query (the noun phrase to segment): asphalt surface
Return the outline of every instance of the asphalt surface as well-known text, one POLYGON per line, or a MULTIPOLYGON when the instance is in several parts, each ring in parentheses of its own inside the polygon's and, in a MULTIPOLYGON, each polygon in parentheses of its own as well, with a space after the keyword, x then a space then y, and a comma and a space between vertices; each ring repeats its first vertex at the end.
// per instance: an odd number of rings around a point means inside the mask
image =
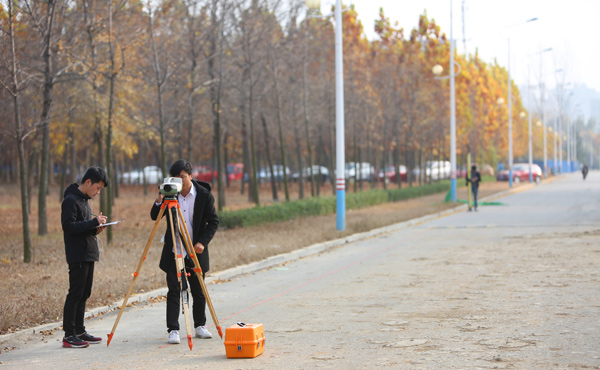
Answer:
MULTIPOLYGON (((356 241, 350 241, 322 252, 265 269, 208 284, 212 300, 223 330, 237 322, 264 324, 266 338, 265 353, 253 359, 227 359, 223 342, 212 324, 213 340, 194 339, 191 352, 184 339, 180 345, 167 345, 164 302, 147 303, 126 310, 109 347, 104 343, 84 349, 62 349, 62 331, 15 335, 2 339, 1 369, 129 368, 208 369, 365 369, 376 368, 411 369, 600 369, 600 243, 600 173, 592 171, 585 182, 579 174, 565 175, 554 181, 531 186, 497 199, 502 205, 480 207, 478 212, 458 211, 396 226, 356 241)), ((117 318, 115 312, 86 321, 88 332, 106 337, 117 318)))

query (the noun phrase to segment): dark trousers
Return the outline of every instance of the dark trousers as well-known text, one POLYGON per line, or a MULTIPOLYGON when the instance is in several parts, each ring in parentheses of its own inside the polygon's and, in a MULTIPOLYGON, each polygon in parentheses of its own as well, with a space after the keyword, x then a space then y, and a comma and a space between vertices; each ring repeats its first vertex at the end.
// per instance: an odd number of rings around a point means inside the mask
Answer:
POLYGON ((477 209, 478 205, 478 200, 477 202, 478 196, 478 186, 472 186, 473 204, 475 209, 477 209))
MULTIPOLYGON (((168 285, 166 319, 168 331, 176 330, 180 330, 179 322, 181 295, 180 285, 177 276, 176 269, 169 269, 166 274, 167 286, 168 285)), ((193 300, 193 312, 194 328, 206 325, 206 316, 205 312, 206 302, 202 289, 195 272, 188 268, 187 272, 191 274, 187 278, 193 300)), ((204 272, 202 277, 204 281, 204 272)))
POLYGON ((63 316, 63 329, 65 333, 65 337, 81 334, 85 332, 84 319, 86 304, 87 299, 90 297, 93 283, 94 262, 83 262, 77 263, 69 264, 69 291, 65 302, 63 316))

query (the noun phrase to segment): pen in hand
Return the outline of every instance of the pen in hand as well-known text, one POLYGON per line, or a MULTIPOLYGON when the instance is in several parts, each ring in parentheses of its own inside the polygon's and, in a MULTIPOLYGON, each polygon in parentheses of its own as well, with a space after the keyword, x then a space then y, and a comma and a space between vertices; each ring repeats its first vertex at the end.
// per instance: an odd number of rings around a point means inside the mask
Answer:
POLYGON ((102 216, 102 212, 100 212, 100 215, 98 215, 91 213, 91 215, 96 217, 97 218, 100 225, 106 223, 107 219, 107 217, 103 215, 102 216))

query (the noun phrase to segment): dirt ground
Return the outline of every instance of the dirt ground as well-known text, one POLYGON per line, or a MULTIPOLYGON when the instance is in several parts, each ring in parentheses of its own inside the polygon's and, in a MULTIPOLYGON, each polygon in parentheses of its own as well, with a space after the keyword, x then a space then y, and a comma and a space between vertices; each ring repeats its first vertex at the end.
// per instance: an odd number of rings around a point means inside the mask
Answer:
MULTIPOLYGON (((58 188, 52 188, 47 207, 49 218, 49 234, 43 237, 37 236, 37 196, 33 200, 30 214, 34 262, 27 264, 23 263, 20 199, 17 186, 0 186, 0 292, 3 298, 0 302, 0 334, 38 325, 61 320, 63 304, 68 288, 68 271, 64 255, 64 247, 60 222, 60 204, 58 200, 58 188)), ((440 193, 411 200, 392 203, 356 210, 348 210, 346 217, 346 230, 342 232, 336 231, 336 215, 313 217, 240 229, 218 231, 210 245, 211 261, 211 271, 215 272, 321 242, 415 218, 447 209, 457 205, 444 202, 445 194, 440 193)), ((153 226, 149 212, 155 193, 144 196, 141 186, 123 187, 113 209, 113 219, 125 218, 125 222, 114 228, 114 242, 108 246, 104 234, 101 239, 101 252, 100 263, 96 265, 93 293, 88 302, 88 308, 106 305, 121 299, 127 290, 153 226)), ((164 275, 157 266, 161 249, 160 238, 166 227, 166 223, 159 228, 134 289, 134 294, 165 286, 164 275)), ((249 206, 246 195, 240 194, 238 184, 227 192, 227 201, 231 208, 241 208, 249 206)), ((508 183, 484 182, 480 190, 480 198, 508 189, 508 183)), ((261 197, 264 201, 270 197, 270 187, 261 188, 261 197)), ((466 199, 466 187, 459 186, 458 199, 466 199)), ((321 195, 332 195, 331 188, 322 188, 321 195)), ((97 211, 99 202, 96 198, 92 203, 93 210, 97 211)), ((292 199, 297 199, 298 188, 292 190, 292 199)))

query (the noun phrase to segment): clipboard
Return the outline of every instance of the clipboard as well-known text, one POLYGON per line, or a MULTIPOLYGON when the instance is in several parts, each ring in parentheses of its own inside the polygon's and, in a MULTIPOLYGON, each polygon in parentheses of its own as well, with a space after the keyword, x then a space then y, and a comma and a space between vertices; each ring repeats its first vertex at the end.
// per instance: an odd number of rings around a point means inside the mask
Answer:
POLYGON ((100 227, 109 226, 118 224, 123 221, 125 220, 118 220, 120 221, 116 221, 102 224, 97 227, 100 227))

